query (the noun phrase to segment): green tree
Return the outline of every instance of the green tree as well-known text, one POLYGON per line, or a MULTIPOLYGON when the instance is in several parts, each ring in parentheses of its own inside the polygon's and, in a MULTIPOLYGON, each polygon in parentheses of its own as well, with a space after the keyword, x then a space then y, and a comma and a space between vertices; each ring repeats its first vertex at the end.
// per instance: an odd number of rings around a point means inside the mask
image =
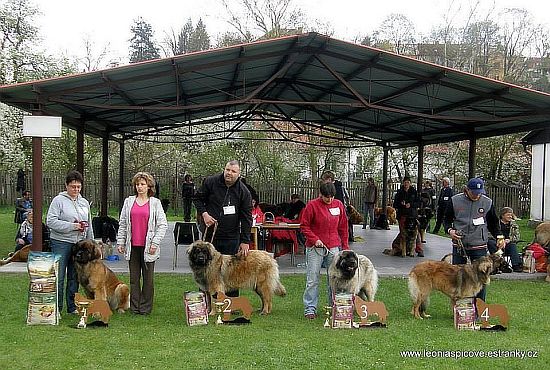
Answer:
POLYGON ((152 26, 141 17, 137 18, 131 28, 132 37, 130 39, 130 55, 129 53, 130 63, 134 63, 147 60, 155 59, 160 57, 159 50, 153 38, 154 34, 152 26))
POLYGON ((197 51, 206 50, 210 48, 210 38, 206 29, 206 27, 201 18, 199 20, 190 38, 189 43, 189 52, 193 52, 197 51))
POLYGON ((192 36, 194 31, 192 21, 190 17, 177 34, 172 28, 170 36, 167 34, 163 43, 167 46, 168 50, 165 50, 165 54, 168 56, 177 55, 181 55, 186 53, 190 51, 190 40, 192 36))

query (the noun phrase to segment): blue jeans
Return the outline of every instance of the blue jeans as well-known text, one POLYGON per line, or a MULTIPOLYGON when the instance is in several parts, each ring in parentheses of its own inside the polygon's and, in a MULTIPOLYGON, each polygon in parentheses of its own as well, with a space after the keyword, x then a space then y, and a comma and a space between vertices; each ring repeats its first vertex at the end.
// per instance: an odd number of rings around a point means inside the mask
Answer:
POLYGON ((338 253, 340 249, 340 247, 331 248, 327 254, 327 250, 323 248, 308 247, 305 251, 306 257, 306 286, 303 296, 304 310, 304 314, 309 314, 316 313, 316 309, 318 304, 319 294, 319 284, 322 266, 326 266, 327 271, 328 301, 328 305, 332 305, 332 294, 328 280, 328 269, 333 259, 334 255, 338 253))
POLYGON ((368 223, 371 229, 373 229, 375 224, 374 213, 375 204, 373 203, 364 203, 364 209, 365 207, 364 214, 364 220, 363 227, 366 227, 368 221, 368 223))
POLYGON ((74 296, 78 289, 78 283, 77 276, 72 256, 71 255, 74 243, 65 242, 53 239, 51 239, 51 247, 54 254, 60 255, 59 266, 58 284, 57 288, 59 313, 63 311, 64 295, 66 299, 67 309, 68 313, 74 312, 77 308, 74 302, 74 296), (65 293, 65 275, 67 277, 66 296, 65 293))
MULTIPOLYGON (((471 262, 473 262, 478 259, 487 255, 487 248, 478 249, 470 250, 466 249, 466 255, 470 258, 471 262)), ((466 264, 467 261, 465 257, 462 257, 458 248, 453 244, 452 259, 452 264, 456 265, 459 264, 466 264)), ((482 289, 476 296, 476 298, 481 298, 485 303, 486 299, 486 287, 484 284, 482 289)))
MULTIPOLYGON (((516 268, 522 266, 523 262, 522 259, 517 250, 516 243, 510 242, 504 247, 504 256, 509 256, 513 267, 516 268)), ((496 240, 492 239, 488 239, 488 249, 491 254, 495 253, 498 249, 496 245, 496 240)))

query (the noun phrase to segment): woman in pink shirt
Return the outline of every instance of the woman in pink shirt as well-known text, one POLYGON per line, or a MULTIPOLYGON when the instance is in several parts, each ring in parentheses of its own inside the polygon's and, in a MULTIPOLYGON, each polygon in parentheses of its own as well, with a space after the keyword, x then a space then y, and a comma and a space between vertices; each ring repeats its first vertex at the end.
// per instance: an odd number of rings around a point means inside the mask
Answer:
POLYGON ((167 227, 167 221, 160 200, 151 196, 155 193, 155 182, 152 176, 145 172, 139 172, 132 178, 132 185, 135 191, 135 195, 127 197, 120 215, 117 243, 118 253, 125 253, 125 259, 129 261, 130 281, 130 308, 133 313, 145 315, 150 314, 153 306, 154 288, 153 278, 155 261, 160 257, 160 242, 164 237, 167 227))
MULTIPOLYGON (((328 182, 320 185, 320 197, 309 202, 302 212, 300 220, 301 230, 306 239, 306 285, 303 297, 304 307, 304 314, 307 319, 315 319, 318 300, 320 275, 322 266, 329 267, 334 256, 340 249, 349 250, 348 239, 348 222, 343 203, 334 198, 336 191, 333 183, 328 182)), ((330 288, 328 294, 328 301, 330 306, 332 300, 330 288)))

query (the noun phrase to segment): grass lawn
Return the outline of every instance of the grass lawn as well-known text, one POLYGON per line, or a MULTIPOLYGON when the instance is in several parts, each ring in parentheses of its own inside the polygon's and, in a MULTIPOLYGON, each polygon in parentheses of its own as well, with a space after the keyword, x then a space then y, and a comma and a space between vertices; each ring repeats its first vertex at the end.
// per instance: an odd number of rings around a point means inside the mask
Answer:
MULTIPOLYGON (((468 368, 494 369, 501 368, 541 368, 550 362, 549 342, 550 323, 544 315, 549 306, 548 291, 550 286, 542 281, 495 281, 490 285, 488 296, 492 302, 506 303, 511 316, 510 328, 505 332, 460 332, 455 330, 448 299, 439 293, 433 293, 430 309, 433 318, 415 321, 410 314, 410 303, 405 279, 381 278, 378 299, 384 301, 390 313, 387 328, 363 329, 327 329, 323 327, 323 317, 309 322, 302 317, 301 295, 303 291, 304 276, 284 276, 282 280, 289 292, 286 298, 275 297, 273 314, 265 317, 253 313, 252 324, 244 326, 217 326, 212 318, 208 326, 186 327, 181 294, 186 290, 197 290, 189 275, 156 274, 155 306, 152 315, 114 314, 108 328, 75 329, 78 317, 64 314, 59 326, 29 326, 25 325, 27 300, 28 279, 25 274, 0 274, 0 299, 2 303, 2 327, 0 339, 3 348, 0 359, 3 369, 39 368, 43 369, 66 368, 175 368, 313 368, 318 369, 345 368, 468 368), (492 351, 499 350, 536 351, 537 358, 403 358, 399 351, 492 351)), ((259 307, 259 298, 246 292, 254 307, 259 307)), ((127 282, 128 275, 121 278, 127 282)))
MULTIPOLYGON (((511 369, 542 368, 550 362, 550 324, 547 318, 550 305, 550 285, 542 280, 532 281, 495 280, 488 288, 488 302, 506 304, 511 317, 509 330, 505 332, 472 332, 455 330, 449 300, 440 293, 433 293, 429 311, 433 318, 415 321, 410 314, 411 304, 405 278, 381 278, 377 299, 384 302, 389 311, 388 328, 335 330, 323 328, 324 317, 309 322, 303 318, 302 298, 304 275, 283 276, 282 280, 289 294, 284 298, 275 297, 272 314, 266 317, 254 314, 250 326, 216 326, 213 317, 208 326, 190 327, 186 326, 182 300, 183 291, 197 289, 190 275, 156 274, 155 306, 152 315, 113 314, 108 328, 74 329, 79 317, 65 314, 59 326, 26 326, 27 293, 29 280, 26 274, 0 273, 0 301, 2 305, 2 320, 0 362, 2 369, 118 368, 123 369, 146 368, 178 369, 182 368, 247 369, 316 369, 395 368, 406 369, 429 368, 458 369, 470 368, 491 369, 511 369), (467 351, 462 358, 436 358, 426 355, 413 358, 403 357, 400 351, 467 351), (534 357, 524 359, 500 356, 493 358, 472 357, 475 351, 499 351, 529 351, 534 357)), ((2 255, 12 249, 14 226, 12 213, 0 214, 0 238, 2 255)), ((261 305, 257 296, 250 292, 243 292, 257 309, 261 305)), ((325 304, 326 289, 323 285, 320 306, 325 304)), ((121 279, 128 282, 128 275, 121 275, 121 279)))

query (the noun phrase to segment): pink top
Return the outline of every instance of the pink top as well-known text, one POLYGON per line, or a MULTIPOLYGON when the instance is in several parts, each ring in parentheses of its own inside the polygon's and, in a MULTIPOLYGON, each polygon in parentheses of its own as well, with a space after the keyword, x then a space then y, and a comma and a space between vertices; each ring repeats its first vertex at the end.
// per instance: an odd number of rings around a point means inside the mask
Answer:
POLYGON ((149 201, 141 206, 135 201, 130 212, 130 219, 132 227, 131 230, 131 242, 132 246, 145 246, 146 236, 147 234, 150 211, 149 201))

